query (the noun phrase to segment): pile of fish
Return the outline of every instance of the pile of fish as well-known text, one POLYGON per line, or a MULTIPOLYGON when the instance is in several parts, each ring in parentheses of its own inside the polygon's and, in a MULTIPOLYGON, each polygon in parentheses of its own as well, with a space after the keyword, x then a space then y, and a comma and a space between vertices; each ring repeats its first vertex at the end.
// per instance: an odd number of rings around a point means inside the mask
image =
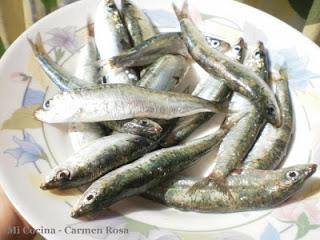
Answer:
POLYGON ((35 42, 29 40, 37 60, 48 77, 60 88, 61 92, 45 102, 42 108, 36 111, 35 116, 44 123, 68 123, 70 137, 75 153, 51 171, 41 186, 43 190, 72 188, 89 185, 71 212, 72 217, 79 217, 94 213, 130 196, 139 195, 179 209, 206 212, 231 212, 269 208, 279 205, 293 195, 316 170, 316 164, 303 164, 275 170, 286 157, 294 131, 293 111, 285 68, 269 69, 267 51, 261 41, 253 46, 247 46, 243 39, 232 45, 224 41, 203 35, 189 16, 187 2, 179 9, 174 5, 174 10, 180 23, 181 32, 160 33, 145 13, 128 0, 123 0, 120 12, 113 0, 102 0, 98 6, 93 27, 90 23, 88 43, 81 50, 75 76, 69 73, 51 59, 45 51, 39 34, 35 42), (211 174, 203 179, 179 176, 179 173, 191 166, 202 156, 216 147, 217 154, 211 174), (177 85, 181 83, 192 63, 198 63, 208 74, 208 78, 200 81, 191 94, 176 92, 177 85), (197 128, 213 117, 216 113, 224 113, 225 119, 216 131, 200 138, 182 143, 197 128))

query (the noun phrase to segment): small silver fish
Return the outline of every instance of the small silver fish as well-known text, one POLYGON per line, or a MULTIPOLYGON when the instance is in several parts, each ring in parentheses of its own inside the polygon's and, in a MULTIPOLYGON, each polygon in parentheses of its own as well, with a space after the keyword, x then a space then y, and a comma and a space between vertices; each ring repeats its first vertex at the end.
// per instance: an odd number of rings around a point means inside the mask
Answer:
MULTIPOLYGON (((99 84, 101 81, 99 74, 99 70, 97 66, 93 63, 99 60, 99 55, 96 46, 94 36, 94 32, 89 18, 87 27, 88 31, 88 41, 83 48, 79 51, 79 60, 77 64, 75 76, 80 79, 84 79, 88 84, 92 84, 92 86, 99 84)), ((73 150, 77 151, 89 143, 106 135, 107 133, 106 129, 99 123, 70 123, 69 126, 68 132, 73 150)))
POLYGON ((137 86, 153 89, 164 90, 170 90, 178 84, 185 75, 190 66, 185 58, 181 56, 168 54, 160 58, 154 63, 147 68, 141 80, 137 82, 137 86))
POLYGON ((110 69, 125 67, 133 67, 146 66, 153 63, 159 58, 167 54, 179 54, 183 56, 188 57, 189 55, 186 47, 181 37, 181 33, 177 32, 170 32, 158 34, 148 39, 135 47, 121 53, 120 54, 109 59, 102 60, 100 63, 101 67, 103 67, 106 72, 110 69))
POLYGON ((56 86, 60 88, 60 90, 65 91, 76 88, 83 87, 88 87, 92 86, 91 80, 87 80, 78 78, 72 75, 72 74, 65 70, 50 58, 44 48, 42 38, 39 32, 34 43, 31 39, 28 39, 30 45, 36 57, 39 64, 45 73, 56 86))
MULTIPOLYGON (((243 116, 239 122, 230 130, 223 140, 219 148, 214 166, 209 176, 193 187, 196 189, 211 182, 214 182, 222 188, 226 177, 241 163, 254 144, 258 135, 265 123, 263 116, 248 99, 236 92, 234 92, 229 105, 232 113, 227 115, 224 124, 228 124, 229 121, 233 121, 234 117, 238 120, 239 116, 243 116)), ((266 61, 263 54, 258 58, 255 53, 259 50, 264 51, 261 44, 257 44, 253 49, 250 48, 243 64, 245 65, 250 64, 251 70, 257 74, 264 72, 265 67, 260 67, 262 62, 266 61)))
POLYGON ((283 160, 287 154, 289 146, 294 130, 294 121, 292 105, 288 83, 288 77, 285 69, 281 69, 277 74, 274 70, 271 84, 276 88, 276 96, 278 100, 282 115, 282 125, 278 128, 276 128, 270 124, 267 124, 263 130, 254 146, 246 158, 241 168, 248 169, 273 169, 277 167, 283 160))
POLYGON ((307 179, 313 175, 317 168, 317 164, 302 164, 274 171, 266 170, 257 170, 251 169, 245 170, 240 174, 231 175, 226 180, 226 185, 231 195, 224 194, 213 186, 212 184, 194 191, 190 191, 191 187, 200 179, 182 178, 178 178, 170 180, 168 182, 149 189, 144 196, 162 203, 169 206, 184 210, 189 210, 203 212, 217 212, 221 213, 264 209, 278 206, 289 198, 299 190, 300 190, 307 179))
MULTIPOLYGON (((200 113, 193 115, 189 116, 178 119, 175 126, 172 130, 161 142, 161 147, 167 147, 175 145, 182 141, 186 138, 202 124, 210 119, 214 114, 212 113, 200 113)), ((193 96, 197 96, 204 99, 211 101, 224 101, 230 92, 229 88, 225 85, 223 81, 216 79, 210 76, 204 81, 200 81, 192 93, 193 96)), ((221 40, 210 38, 210 40, 206 39, 212 47, 226 54, 230 55, 232 59, 240 61, 242 59, 243 51, 245 44, 242 38, 232 47, 228 43, 221 40)))
POLYGON ((130 1, 128 0, 121 0, 123 18, 131 37, 133 41, 133 45, 136 46, 143 42, 144 41, 152 37, 158 33, 158 30, 151 21, 149 17, 145 14, 143 10, 142 10, 130 1))
POLYGON ((109 206, 115 202, 127 197, 139 194, 150 188, 157 186, 161 182, 174 174, 183 170, 195 162, 195 160, 212 149, 215 145, 219 143, 225 134, 228 132, 229 128, 221 128, 214 133, 182 145, 175 146, 170 148, 164 148, 150 153, 130 164, 121 167, 105 175, 93 183, 85 192, 76 204, 71 213, 72 217, 79 217, 109 206))
POLYGON ((158 139, 163 130, 161 126, 156 122, 152 120, 144 118, 145 119, 134 119, 129 121, 127 120, 113 121, 109 121, 103 122, 104 125, 114 131, 124 133, 128 133, 142 136, 147 137, 153 139, 158 139))
POLYGON ((38 120, 49 123, 74 122, 95 122, 127 119, 132 118, 151 118, 170 119, 190 115, 201 112, 222 112, 224 108, 224 104, 211 102, 186 94, 180 93, 159 91, 123 84, 108 84, 89 89, 79 89, 58 94, 44 103, 43 108, 36 111, 35 115, 38 120))
MULTIPOLYGON (((117 55, 131 47, 130 39, 129 34, 123 22, 119 11, 114 1, 115 0, 101 0, 97 7, 95 18, 94 30, 96 43, 101 59, 109 58, 117 55)), ((120 83, 131 84, 138 79, 135 72, 130 69, 124 68, 113 68, 104 73, 102 70, 101 74, 105 75, 106 83, 120 83)))
POLYGON ((78 151, 69 158, 62 162, 47 175, 45 181, 41 186, 41 189, 45 190, 57 188, 63 189, 82 186, 83 185, 91 182, 110 171, 120 166, 128 163, 140 157, 153 149, 157 145, 149 139, 140 136, 129 134, 118 133, 95 140, 78 151))
POLYGON ((265 81, 247 67, 246 67, 241 64, 231 60, 229 57, 210 47, 202 33, 195 25, 189 17, 187 0, 180 12, 174 4, 174 9, 179 20, 182 34, 185 43, 194 60, 204 68, 210 74, 224 80, 225 84, 232 90, 238 92, 249 99, 267 120, 278 128, 281 124, 281 115, 279 107, 275 97, 272 91, 265 81))

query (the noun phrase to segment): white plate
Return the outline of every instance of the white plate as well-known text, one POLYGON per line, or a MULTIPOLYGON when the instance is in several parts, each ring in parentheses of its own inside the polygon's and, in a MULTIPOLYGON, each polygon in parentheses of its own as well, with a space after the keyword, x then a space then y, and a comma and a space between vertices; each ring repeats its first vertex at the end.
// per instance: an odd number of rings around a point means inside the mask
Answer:
MULTIPOLYGON (((70 204, 74 203, 80 193, 74 189, 64 193, 56 191, 52 192, 41 191, 38 186, 51 167, 64 160, 73 153, 64 127, 42 125, 33 118, 33 112, 42 102, 45 96, 56 91, 50 82, 41 71, 35 60, 27 41, 27 37, 34 37, 39 32, 43 35, 47 49, 53 58, 58 56, 59 62, 72 72, 77 61, 77 51, 86 40, 85 28, 87 17, 94 14, 98 0, 84 0, 63 8, 42 19, 21 36, 8 50, 2 58, 0 65, 1 86, 0 91, 1 107, 0 118, 2 127, 0 133, 0 177, 1 183, 13 204, 29 223, 48 239, 256 239, 292 239, 299 237, 314 239, 320 234, 320 223, 319 182, 315 176, 306 184, 303 191, 294 197, 299 201, 275 209, 231 214, 205 214, 181 211, 165 207, 139 197, 124 200, 112 206, 111 211, 106 211, 99 220, 85 221, 69 218, 70 204), (70 225, 76 229, 113 227, 113 229, 129 229, 129 233, 111 233, 106 231, 102 234, 70 234, 70 225)), ((296 117, 296 135, 285 165, 310 162, 319 162, 320 152, 320 111, 320 72, 319 67, 320 51, 317 46, 298 32, 282 22, 258 10, 233 1, 200 0, 191 2, 195 19, 201 15, 204 20, 201 24, 203 31, 231 41, 237 36, 243 36, 250 44, 262 39, 269 51, 272 64, 287 64, 296 117)), ((163 29, 172 29, 178 26, 171 8, 171 1, 136 0, 137 4, 147 11, 156 24, 163 29)), ((192 169, 188 170, 186 174, 205 175, 214 157, 212 152, 206 156, 192 169)), ((202 127, 193 137, 207 132, 214 123, 211 122, 202 127)))

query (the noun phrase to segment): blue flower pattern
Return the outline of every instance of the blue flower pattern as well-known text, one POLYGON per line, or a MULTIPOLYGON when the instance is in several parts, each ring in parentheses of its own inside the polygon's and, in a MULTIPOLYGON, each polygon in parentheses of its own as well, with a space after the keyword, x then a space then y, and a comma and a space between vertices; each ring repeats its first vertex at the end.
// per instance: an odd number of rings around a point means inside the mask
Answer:
POLYGON ((276 228, 271 224, 269 222, 268 224, 262 233, 260 237, 260 240, 280 240, 280 235, 276 228))
POLYGON ((35 90, 29 87, 29 88, 26 89, 24 100, 22 106, 24 107, 28 107, 37 104, 41 104, 44 98, 44 93, 43 91, 35 90))
POLYGON ((272 61, 272 65, 286 66, 288 71, 288 76, 290 84, 295 90, 301 91, 305 91, 307 87, 312 83, 309 81, 318 78, 320 81, 320 77, 319 75, 307 70, 307 67, 310 59, 306 56, 300 56, 295 48, 285 48, 287 49, 282 49, 276 52, 269 53, 272 61))
POLYGON ((47 161, 50 166, 51 166, 47 156, 43 149, 40 145, 36 143, 34 139, 29 133, 25 132, 23 134, 23 139, 19 139, 19 138, 15 136, 11 139, 19 146, 16 148, 8 149, 3 153, 11 155, 15 160, 16 158, 16 166, 18 167, 22 165, 24 165, 28 163, 34 163, 36 167, 39 172, 40 172, 39 168, 36 165, 36 161, 40 160, 41 159, 47 161))

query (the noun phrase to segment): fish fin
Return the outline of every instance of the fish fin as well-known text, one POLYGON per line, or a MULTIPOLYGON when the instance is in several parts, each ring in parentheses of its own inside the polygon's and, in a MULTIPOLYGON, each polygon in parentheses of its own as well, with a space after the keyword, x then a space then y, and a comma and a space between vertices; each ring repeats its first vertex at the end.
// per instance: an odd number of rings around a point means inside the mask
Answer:
POLYGON ((288 81, 288 71, 286 67, 282 67, 279 69, 280 79, 277 80, 284 81, 288 81))
POLYGON ((232 173, 236 174, 240 174, 238 175, 243 174, 241 173, 245 170, 242 168, 235 168, 232 173))
POLYGON ((91 16, 90 15, 87 19, 87 26, 88 36, 90 37, 94 37, 94 24, 93 20, 91 16))
POLYGON ((223 122, 221 127, 225 129, 227 129, 231 128, 239 123, 243 118, 249 114, 249 112, 245 112, 245 113, 237 115, 236 117, 231 119, 232 120, 227 121, 228 119, 226 118, 223 122))
POLYGON ((209 185, 211 181, 212 180, 208 177, 206 177, 201 180, 192 185, 189 189, 187 193, 189 194, 193 194, 196 190, 201 189, 209 185))
POLYGON ((182 89, 182 93, 189 94, 190 94, 191 90, 190 91, 191 87, 189 86, 187 86, 183 91, 182 89))
POLYGON ((108 59, 103 59, 96 61, 95 65, 99 67, 105 67, 110 68, 115 67, 114 60, 113 62, 112 58, 108 59))
POLYGON ((185 0, 181 9, 180 11, 177 6, 173 2, 172 6, 176 15, 179 20, 181 20, 185 18, 189 18, 189 5, 187 0, 185 0))
POLYGON ((48 56, 48 55, 45 50, 44 47, 42 38, 40 33, 38 33, 36 37, 36 39, 34 43, 31 39, 32 38, 28 38, 28 41, 33 51, 36 56, 40 55, 44 55, 48 56))
POLYGON ((214 181, 211 183, 213 186, 214 187, 219 191, 225 195, 234 202, 235 202, 235 198, 233 196, 231 192, 226 184, 225 180, 221 180, 223 181, 214 181))
POLYGON ((213 172, 206 178, 210 179, 209 184, 210 182, 210 187, 212 187, 216 189, 220 192, 225 195, 230 199, 233 201, 235 201, 234 197, 233 196, 226 183, 225 179, 226 178, 221 175, 218 174, 218 175, 213 172))
POLYGON ((172 3, 172 7, 176 16, 177 16, 178 20, 182 19, 182 15, 180 10, 178 8, 175 3, 172 3))
POLYGON ((95 66, 99 68, 100 68, 99 74, 102 76, 103 76, 107 75, 110 70, 111 69, 115 68, 114 63, 113 65, 112 59, 107 59, 103 60, 99 60, 94 63, 95 66))
POLYGON ((189 18, 189 5, 188 0, 185 0, 181 9, 181 13, 183 18, 189 18))
POLYGON ((225 114, 230 113, 229 106, 229 102, 227 101, 221 102, 213 101, 209 101, 213 104, 214 108, 218 110, 218 112, 223 113, 225 114))

